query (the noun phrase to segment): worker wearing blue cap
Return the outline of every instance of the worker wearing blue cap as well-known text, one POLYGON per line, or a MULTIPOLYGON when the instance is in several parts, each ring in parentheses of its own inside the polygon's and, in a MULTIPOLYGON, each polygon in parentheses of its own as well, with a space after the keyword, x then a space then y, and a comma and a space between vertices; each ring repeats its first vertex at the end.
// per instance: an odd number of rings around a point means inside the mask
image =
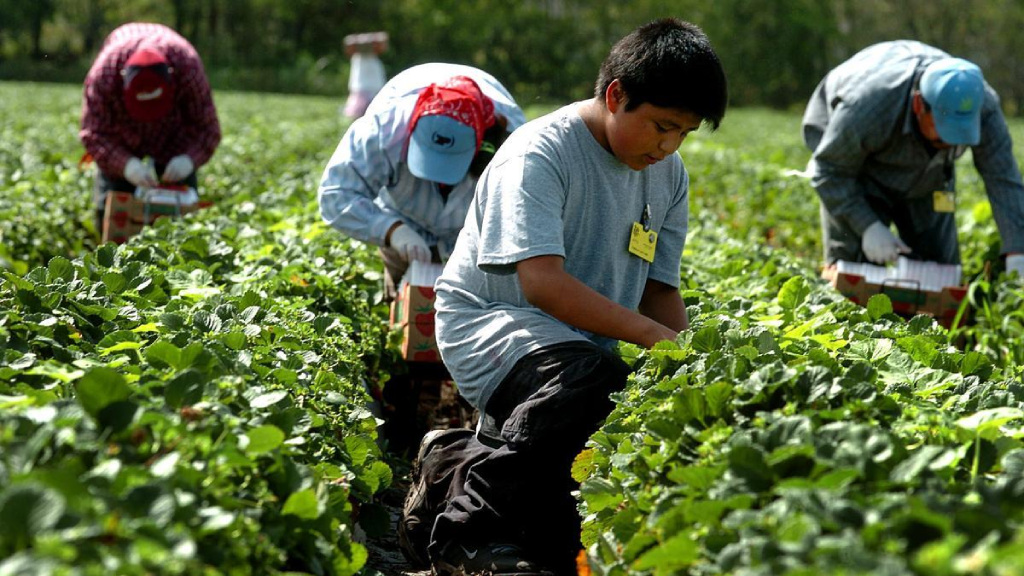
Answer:
POLYGON ((351 238, 378 246, 384 265, 384 287, 387 298, 394 298, 396 287, 412 261, 445 262, 462 227, 479 175, 504 138, 526 121, 524 113, 505 87, 492 75, 475 67, 446 63, 426 63, 404 70, 387 82, 368 105, 363 116, 354 121, 342 137, 322 175, 318 191, 318 201, 323 221, 351 238))
POLYGON ((813 154, 807 171, 820 198, 825 265, 841 260, 882 264, 894 261, 900 255, 944 263, 961 263, 954 212, 956 204, 954 163, 970 146, 975 166, 983 179, 1001 237, 1007 270, 1024 278, 1024 186, 1012 149, 1012 141, 994 89, 986 84, 979 66, 919 42, 903 40, 871 45, 835 68, 821 81, 808 103, 803 119, 803 139, 813 154))

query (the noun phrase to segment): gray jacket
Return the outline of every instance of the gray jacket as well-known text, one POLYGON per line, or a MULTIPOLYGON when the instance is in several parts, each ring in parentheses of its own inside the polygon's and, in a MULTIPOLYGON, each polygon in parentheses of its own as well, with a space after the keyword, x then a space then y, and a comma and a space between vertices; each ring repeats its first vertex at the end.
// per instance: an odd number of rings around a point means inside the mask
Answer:
MULTIPOLYGON (((813 154, 811 160, 812 182, 828 212, 860 234, 878 218, 867 202, 867 195, 878 195, 898 200, 922 198, 937 190, 954 190, 954 161, 965 153, 966 147, 958 146, 933 153, 917 129, 911 103, 915 86, 925 67, 934 60, 949 57, 947 53, 916 41, 891 41, 868 47, 831 71, 817 87, 808 104, 803 119, 804 141, 813 154)), ((982 109, 981 142, 971 149, 975 166, 983 179, 1003 244, 1002 252, 1024 252, 1024 185, 1013 153, 1011 138, 995 91, 986 84, 986 99, 982 109)))

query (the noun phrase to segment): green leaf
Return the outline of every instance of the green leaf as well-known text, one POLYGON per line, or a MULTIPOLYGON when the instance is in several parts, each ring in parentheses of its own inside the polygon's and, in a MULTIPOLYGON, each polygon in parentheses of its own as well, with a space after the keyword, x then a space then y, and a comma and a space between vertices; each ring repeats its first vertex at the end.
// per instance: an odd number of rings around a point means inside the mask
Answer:
POLYGON ((335 573, 341 576, 351 576, 357 573, 363 568, 367 561, 369 553, 363 545, 353 541, 348 544, 348 550, 349 554, 341 553, 335 554, 332 560, 332 567, 335 573))
POLYGON ((784 283, 778 294, 777 300, 779 304, 784 310, 793 311, 803 303, 810 291, 805 279, 800 276, 794 276, 784 283))
POLYGON ((719 417, 729 412, 729 403, 731 399, 733 390, 733 386, 726 382, 715 382, 705 388, 705 395, 709 410, 712 415, 719 417))
POLYGON ((372 440, 366 436, 362 435, 351 435, 345 437, 344 441, 346 450, 354 466, 361 466, 374 451, 374 445, 372 440))
POLYGON ((578 483, 582 482, 593 474, 596 468, 595 457, 596 451, 592 448, 586 448, 577 455, 573 462, 571 469, 572 478, 578 483))
POLYGON ((691 565, 698 557, 699 549, 698 544, 690 534, 685 532, 676 535, 658 546, 653 548, 644 554, 633 563, 632 569, 639 571, 657 569, 661 573, 671 573, 691 565))
POLYGON ((668 479, 678 484, 682 484, 696 489, 704 493, 711 488, 720 477, 723 470, 720 468, 712 468, 701 466, 687 466, 670 470, 667 475, 668 479))
POLYGON ((247 339, 244 333, 238 332, 229 332, 221 336, 222 340, 227 347, 233 350, 242 350, 247 345, 247 339))
POLYGON ((35 536, 43 532, 54 528, 64 513, 66 505, 63 497, 53 490, 35 483, 26 483, 10 486, 0 494, 0 533, 3 537, 0 541, 7 540, 25 545, 35 536))
POLYGON ((271 425, 263 425, 249 431, 245 436, 248 440, 248 444, 242 447, 245 452, 251 455, 263 454, 271 451, 282 445, 285 439, 285 435, 278 427, 271 425))
POLYGON ((877 320, 886 315, 894 313, 891 301, 887 295, 883 294, 875 294, 870 297, 867 304, 868 313, 872 320, 877 320))
POLYGON ((191 369, 182 372, 175 376, 166 386, 164 390, 164 399, 169 407, 176 410, 184 406, 192 405, 200 401, 203 392, 204 380, 201 374, 195 370, 191 369))
POLYGON ((324 506, 318 499, 315 493, 312 489, 307 488, 293 493, 288 497, 282 510, 282 514, 289 515, 293 515, 306 520, 313 520, 319 517, 324 511, 324 506))
POLYGON ((108 243, 96 249, 95 254, 97 262, 101 265, 108 268, 114 265, 115 259, 114 254, 115 256, 116 247, 112 244, 108 243))
POLYGON ((48 281, 51 283, 57 279, 63 280, 65 282, 69 282, 75 278, 75 270, 71 261, 64 257, 59 256, 51 259, 48 264, 48 281))
POLYGON ((276 404, 288 396, 288 390, 275 390, 260 395, 250 401, 250 407, 258 409, 266 408, 275 404, 276 404))
POLYGON ((134 402, 127 400, 120 400, 111 403, 102 408, 96 416, 96 420, 102 426, 116 433, 126 429, 138 418, 141 411, 139 405, 134 402))
POLYGON ((169 478, 173 475, 181 455, 176 452, 172 452, 156 460, 150 467, 150 472, 154 477, 161 478, 169 478))
POLYGON ((181 362, 181 349, 167 341, 162 340, 158 340, 146 348, 144 355, 147 361, 159 367, 179 368, 181 362))
POLYGON ((81 378, 85 371, 81 370, 73 370, 68 364, 58 364, 52 360, 48 360, 43 363, 32 367, 25 373, 40 376, 44 376, 67 383, 81 378))
POLYGON ((733 447, 728 456, 730 470, 738 477, 746 481, 753 490, 766 490, 773 484, 774 476, 766 461, 762 451, 751 446, 740 445, 733 447))
POLYGON ((695 333, 690 343, 694 349, 700 352, 708 353, 719 350, 722 346, 722 340, 721 335, 717 328, 713 326, 708 326, 702 328, 695 333))
POLYGON ((92 416, 98 416, 101 410, 112 403, 128 399, 131 394, 131 390, 122 375, 107 367, 96 367, 87 371, 77 383, 77 399, 80 405, 92 416))
POLYGON ((623 496, 614 483, 609 480, 598 477, 593 477, 585 481, 581 486, 581 493, 591 513, 600 511, 610 507, 616 506, 623 501, 623 496))
POLYGON ((1012 477, 1020 478, 1024 477, 1024 449, 1015 449, 1005 454, 1002 460, 1002 464, 1005 474, 1012 477))
POLYGON ((916 450, 906 459, 894 468, 890 474, 890 478, 893 482, 900 483, 916 483, 920 474, 931 467, 932 462, 938 459, 940 455, 944 455, 949 450, 941 446, 925 445, 916 450))
POLYGON ((983 354, 975 351, 969 351, 964 354, 960 368, 960 372, 965 375, 972 375, 976 374, 986 379, 991 372, 992 366, 991 360, 983 354))
POLYGON ((1024 410, 1008 407, 999 407, 977 412, 969 416, 957 420, 956 425, 961 428, 974 432, 979 435, 988 430, 995 429, 1012 420, 1024 418, 1024 410))
POLYGON ((101 276, 101 280, 107 289, 108 294, 118 294, 122 292, 127 285, 127 279, 122 274, 115 272, 106 272, 101 276))
POLYGON ((271 372, 271 376, 277 380, 281 384, 287 386, 294 385, 298 380, 298 375, 296 371, 284 368, 276 368, 271 372))
POLYGON ((694 419, 705 424, 708 411, 707 401, 705 397, 704 391, 696 388, 687 388, 678 392, 675 399, 675 410, 680 420, 684 423, 688 423, 689 420, 694 419))
POLYGON ((219 332, 222 326, 222 322, 219 316, 203 311, 199 311, 194 314, 193 319, 193 323, 202 333, 215 333, 219 332))

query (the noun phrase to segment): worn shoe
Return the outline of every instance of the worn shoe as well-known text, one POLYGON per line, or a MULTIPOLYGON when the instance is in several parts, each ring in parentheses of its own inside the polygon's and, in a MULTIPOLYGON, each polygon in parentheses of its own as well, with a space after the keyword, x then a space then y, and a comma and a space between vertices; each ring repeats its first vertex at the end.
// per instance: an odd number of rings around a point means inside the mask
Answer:
POLYGON ((525 557, 524 551, 518 546, 513 544, 490 544, 482 546, 469 546, 456 542, 451 542, 442 548, 433 566, 434 573, 438 576, 468 576, 472 575, 505 576, 556 576, 554 572, 525 557))
POLYGON ((404 503, 402 515, 398 522, 397 528, 399 545, 406 558, 416 567, 426 567, 430 564, 427 552, 434 520, 443 510, 448 489, 446 481, 450 481, 450 474, 446 474, 428 461, 429 454, 437 448, 448 446, 460 441, 466 441, 475 434, 472 430, 464 429, 430 430, 421 441, 417 455, 412 467, 412 483, 404 503))

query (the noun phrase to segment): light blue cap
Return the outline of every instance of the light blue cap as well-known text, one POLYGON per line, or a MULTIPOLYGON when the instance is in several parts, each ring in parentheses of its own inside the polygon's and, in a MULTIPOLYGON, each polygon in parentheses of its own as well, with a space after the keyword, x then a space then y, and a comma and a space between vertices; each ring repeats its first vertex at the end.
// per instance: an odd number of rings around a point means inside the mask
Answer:
POLYGON ((952 145, 977 145, 980 141, 981 112, 985 96, 985 88, 983 76, 980 68, 969 61, 957 58, 944 58, 935 61, 928 65, 920 80, 920 90, 922 98, 930 106, 938 136, 944 143, 952 145))
POLYGON ((418 178, 447 185, 455 185, 465 177, 477 150, 476 131, 471 127, 447 115, 435 114, 419 118, 409 140, 407 160, 410 172, 418 178))

